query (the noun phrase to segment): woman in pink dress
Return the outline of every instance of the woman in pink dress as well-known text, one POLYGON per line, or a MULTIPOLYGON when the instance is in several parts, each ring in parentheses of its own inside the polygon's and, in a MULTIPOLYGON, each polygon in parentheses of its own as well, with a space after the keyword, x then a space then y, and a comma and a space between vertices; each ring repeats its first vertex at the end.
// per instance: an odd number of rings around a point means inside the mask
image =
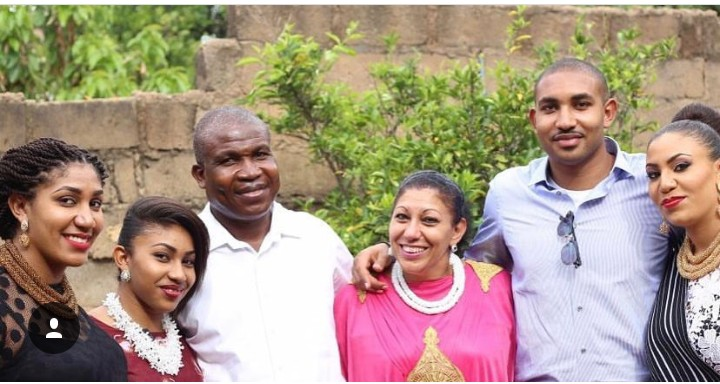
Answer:
POLYGON ((120 272, 117 291, 109 293, 101 306, 90 312, 100 327, 120 345, 125 353, 128 369, 128 381, 202 381, 203 377, 194 355, 177 327, 174 316, 193 295, 206 269, 209 247, 208 233, 204 224, 192 210, 170 199, 162 197, 143 197, 134 203, 127 211, 113 257, 120 272))
POLYGON ((390 248, 397 261, 389 272, 379 277, 389 287, 385 294, 369 294, 350 285, 339 292, 335 301, 336 330, 344 376, 349 381, 513 381, 516 345, 515 323, 509 273, 500 267, 490 264, 462 260, 455 254, 470 221, 463 193, 455 183, 443 174, 433 171, 419 171, 408 176, 402 183, 394 201, 389 229, 390 248))

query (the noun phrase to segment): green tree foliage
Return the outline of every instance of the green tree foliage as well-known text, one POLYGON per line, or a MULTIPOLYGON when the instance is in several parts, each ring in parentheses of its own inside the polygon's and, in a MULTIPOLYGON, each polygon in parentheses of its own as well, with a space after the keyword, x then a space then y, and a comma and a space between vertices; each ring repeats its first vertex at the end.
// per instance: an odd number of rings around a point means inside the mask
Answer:
MULTIPOLYGON (((351 250, 356 252, 368 245, 386 237, 391 204, 399 182, 413 170, 433 169, 446 173, 460 184, 472 205, 473 216, 479 219, 489 180, 502 169, 525 163, 542 154, 526 115, 533 102, 533 86, 539 71, 556 57, 556 43, 548 43, 537 49, 538 67, 531 69, 514 68, 505 62, 500 62, 489 75, 484 68, 482 56, 462 63, 458 62, 449 70, 432 73, 420 70, 418 55, 399 63, 395 51, 397 35, 386 36, 387 59, 369 69, 375 87, 365 92, 355 92, 342 83, 326 81, 325 77, 341 55, 355 55, 349 43, 358 39, 357 24, 351 22, 343 38, 328 33, 333 43, 325 49, 311 38, 293 33, 292 25, 287 26, 277 40, 256 48, 257 56, 241 59, 240 65, 257 64, 261 66, 254 80, 254 87, 242 103, 274 105, 279 112, 263 116, 275 131, 301 138, 308 143, 316 160, 323 162, 333 170, 338 186, 323 202, 303 201, 305 208, 320 204, 316 214, 325 219, 335 228, 351 250), (496 86, 492 92, 485 88, 486 76, 493 76, 496 86)), ((607 73, 612 93, 622 101, 624 111, 619 120, 619 138, 625 147, 629 147, 632 134, 648 128, 633 118, 633 112, 650 107, 650 99, 642 91, 650 79, 649 70, 657 63, 669 57, 673 51, 673 40, 665 40, 649 45, 636 45, 637 32, 632 30, 620 32, 621 46, 593 51, 587 25, 581 21, 572 39, 571 54, 596 62, 607 73)), ((524 7, 513 12, 514 20, 508 28, 508 52, 514 52, 530 39, 522 32, 529 24, 523 15, 524 7)))
POLYGON ((202 35, 225 34, 218 26, 224 24, 224 8, 209 6, 0 6, 0 92, 22 92, 28 99, 63 100, 126 96, 137 90, 171 93, 190 89, 194 75, 194 57, 202 35))

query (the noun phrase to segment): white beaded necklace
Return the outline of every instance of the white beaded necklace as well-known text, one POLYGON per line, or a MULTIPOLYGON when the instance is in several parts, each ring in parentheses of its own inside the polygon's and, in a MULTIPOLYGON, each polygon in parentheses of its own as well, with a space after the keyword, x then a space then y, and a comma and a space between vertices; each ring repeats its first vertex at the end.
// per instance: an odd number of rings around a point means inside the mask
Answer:
POLYGON ((450 257, 450 262, 453 272, 453 283, 447 295, 442 299, 435 301, 424 300, 416 295, 409 287, 403 275, 399 261, 393 265, 391 278, 393 286, 402 300, 410 307, 424 314, 437 314, 445 312, 452 308, 458 302, 464 291, 465 283, 465 272, 462 260, 453 253, 450 257))
POLYGON ((116 328, 124 332, 124 339, 128 341, 139 356, 150 363, 151 367, 161 374, 177 375, 182 365, 182 352, 183 347, 175 321, 167 314, 163 315, 162 325, 166 335, 165 339, 156 340, 130 317, 122 307, 118 296, 113 292, 109 292, 103 302, 109 316, 114 320, 116 328))

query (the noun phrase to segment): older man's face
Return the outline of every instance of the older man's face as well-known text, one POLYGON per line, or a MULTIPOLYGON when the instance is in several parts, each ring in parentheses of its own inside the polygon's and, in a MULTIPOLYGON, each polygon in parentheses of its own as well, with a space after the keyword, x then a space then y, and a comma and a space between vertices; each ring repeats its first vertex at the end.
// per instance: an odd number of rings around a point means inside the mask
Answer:
POLYGON ((204 144, 204 164, 195 165, 192 172, 200 187, 205 189, 207 198, 215 214, 223 216, 218 218, 222 223, 223 219, 234 221, 255 221, 265 219, 270 217, 273 202, 280 188, 280 181, 278 167, 270 147, 269 133, 266 127, 253 124, 231 124, 223 127, 211 128, 211 132, 204 144))

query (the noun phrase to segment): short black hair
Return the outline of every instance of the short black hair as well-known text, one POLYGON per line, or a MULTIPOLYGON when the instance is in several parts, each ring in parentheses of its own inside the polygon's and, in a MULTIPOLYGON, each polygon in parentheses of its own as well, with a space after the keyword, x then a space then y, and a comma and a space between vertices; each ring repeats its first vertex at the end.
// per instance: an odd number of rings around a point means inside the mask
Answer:
POLYGON ((570 57, 557 60, 549 66, 540 74, 535 83, 534 88, 535 95, 537 95, 537 88, 540 82, 547 76, 558 72, 569 71, 575 71, 584 72, 595 78, 600 83, 601 89, 601 97, 603 101, 607 101, 610 97, 609 87, 605 75, 594 65, 586 61, 570 57))
POLYGON ((225 106, 208 111, 198 122, 195 127, 193 137, 193 149, 197 165, 203 165, 206 150, 204 146, 213 128, 223 128, 232 124, 243 125, 248 124, 262 127, 266 130, 268 141, 270 141, 270 135, 268 127, 257 115, 246 109, 235 106, 225 106))

